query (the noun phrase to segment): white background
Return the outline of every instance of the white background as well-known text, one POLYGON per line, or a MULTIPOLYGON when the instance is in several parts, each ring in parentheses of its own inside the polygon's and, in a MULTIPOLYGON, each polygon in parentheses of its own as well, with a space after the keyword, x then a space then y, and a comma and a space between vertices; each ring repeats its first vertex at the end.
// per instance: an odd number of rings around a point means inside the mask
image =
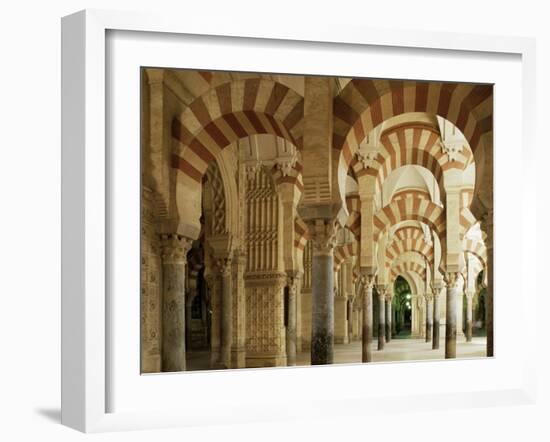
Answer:
MULTIPOLYGON (((0 284, 1 306, 0 437, 4 440, 81 440, 87 437, 59 425, 60 292, 60 16, 86 7, 142 10, 166 8, 173 14, 180 13, 184 23, 198 13, 221 16, 229 20, 279 20, 281 27, 296 26, 303 20, 325 23, 337 22, 379 27, 536 36, 538 40, 538 118, 540 135, 550 117, 547 103, 550 98, 548 87, 541 79, 550 77, 550 34, 547 23, 548 14, 538 2, 525 0, 509 8, 496 2, 462 1, 449 4, 447 11, 441 1, 395 1, 369 5, 365 2, 303 2, 279 0, 259 11, 259 2, 232 1, 228 2, 189 2, 177 12, 168 1, 87 1, 30 2, 25 0, 3 6, 0 18, 0 42, 2 59, 0 105, 0 188, 2 192, 0 223, 0 284)), ((448 440, 547 440, 550 436, 547 424, 550 390, 545 374, 550 373, 548 357, 549 341, 540 339, 539 401, 536 406, 490 408, 430 413, 416 412, 361 418, 262 424, 95 435, 96 440, 148 440, 152 438, 216 440, 274 440, 368 438, 411 441, 441 438, 448 440)), ((548 210, 543 207, 544 161, 548 160, 547 146, 540 145, 538 154, 539 220, 548 210)), ((548 245, 540 224, 539 258, 533 256, 533 278, 543 273, 547 259, 542 253, 548 245)), ((542 333, 543 310, 549 306, 539 283, 539 327, 542 333)))

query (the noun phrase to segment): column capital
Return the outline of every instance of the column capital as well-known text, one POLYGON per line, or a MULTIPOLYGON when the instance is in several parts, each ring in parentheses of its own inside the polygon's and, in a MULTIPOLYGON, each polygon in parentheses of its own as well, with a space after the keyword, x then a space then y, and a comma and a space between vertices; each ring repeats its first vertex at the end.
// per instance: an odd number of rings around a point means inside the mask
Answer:
POLYGON ((440 295, 440 291, 442 290, 444 286, 443 281, 439 280, 436 280, 431 282, 431 286, 433 291, 433 295, 434 297, 438 297, 440 295))
POLYGON ((458 285, 458 279, 459 273, 457 272, 446 272, 444 275, 444 279, 446 284, 448 288, 456 288, 458 285))
POLYGON ((424 294, 424 297, 427 302, 431 302, 433 299, 433 294, 428 292, 424 294))
POLYGON ((359 277, 360 278, 360 282, 363 286, 364 288, 371 289, 373 288, 375 281, 375 275, 364 271, 361 271, 361 273, 359 277))
POLYGON ((334 220, 316 219, 315 220, 307 221, 308 227, 312 242, 314 255, 332 255, 335 246, 337 229, 334 220))
POLYGON ((160 239, 163 263, 186 264, 187 260, 187 254, 192 246, 193 240, 178 234, 161 234, 160 239))
POLYGON ((230 276, 232 265, 231 267, 232 262, 232 258, 230 257, 225 257, 227 258, 223 258, 217 259, 216 264, 219 269, 221 276, 224 277, 230 276))

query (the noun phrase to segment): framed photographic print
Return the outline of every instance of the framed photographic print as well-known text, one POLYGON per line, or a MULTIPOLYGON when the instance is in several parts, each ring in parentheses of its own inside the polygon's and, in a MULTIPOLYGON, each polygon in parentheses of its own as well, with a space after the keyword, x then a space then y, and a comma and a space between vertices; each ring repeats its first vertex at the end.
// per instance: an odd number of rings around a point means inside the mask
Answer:
POLYGON ((468 406, 473 397, 480 405, 532 401, 534 382, 530 337, 535 325, 521 321, 534 297, 533 280, 510 274, 524 274, 532 235, 524 212, 519 226, 521 241, 507 242, 508 232, 518 231, 517 215, 508 201, 532 201, 522 166, 530 162, 534 48, 530 39, 335 28, 329 32, 309 26, 288 34, 268 27, 217 27, 201 21, 182 26, 170 18, 87 10, 63 19, 63 368, 62 421, 82 431, 193 425, 398 410, 411 406, 429 409, 468 406))

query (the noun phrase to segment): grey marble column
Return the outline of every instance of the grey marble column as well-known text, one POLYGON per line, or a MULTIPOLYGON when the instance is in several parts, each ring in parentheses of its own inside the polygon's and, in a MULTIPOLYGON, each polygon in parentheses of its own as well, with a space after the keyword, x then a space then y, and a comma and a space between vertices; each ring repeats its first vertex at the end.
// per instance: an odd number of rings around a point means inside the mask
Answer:
POLYGON ((334 269, 333 271, 334 228, 327 223, 322 229, 313 231, 312 240, 313 247, 312 268, 312 327, 311 350, 311 365, 333 364, 334 334, 334 269))
POLYGON ((233 324, 233 295, 232 290, 231 263, 231 259, 222 259, 219 263, 222 285, 221 302, 220 341, 221 339, 220 354, 220 366, 223 368, 231 368, 231 354, 232 346, 233 324))
POLYGON ((386 322, 385 320, 386 334, 386 342, 390 342, 391 341, 392 329, 392 309, 391 298, 388 294, 386 297, 385 306, 386 322))
POLYGON ((433 298, 433 330, 432 349, 439 349, 440 337, 440 296, 441 286, 437 285, 434 289, 433 298))
POLYGON ((297 294, 299 282, 297 273, 291 272, 287 272, 288 276, 287 278, 288 296, 288 318, 286 332, 286 344, 287 366, 296 366, 297 340, 297 294))
POLYGON ((379 309, 378 314, 379 321, 378 322, 378 350, 383 350, 385 343, 385 288, 379 289, 378 302, 379 309))
POLYGON ((447 286, 446 291, 446 318, 445 341, 445 358, 456 358, 457 325, 457 305, 458 283, 458 273, 450 272, 445 275, 446 282, 447 286))
POLYGON ((488 213, 482 219, 481 227, 487 236, 485 242, 487 250, 487 266, 486 270, 487 274, 486 303, 486 321, 487 343, 487 357, 491 357, 494 356, 494 333, 493 304, 493 241, 493 211, 491 208, 488 213))
POLYGON ((372 312, 373 298, 372 300, 373 295, 374 275, 362 275, 361 279, 363 310, 362 333, 362 362, 372 362, 372 349, 371 351, 372 341, 373 311, 372 312))
POLYGON ((171 372, 184 371, 186 367, 185 349, 185 299, 187 254, 191 247, 192 240, 176 234, 161 235, 163 282, 162 313, 162 356, 161 367, 163 372, 171 372))
POLYGON ((466 341, 471 343, 473 335, 473 297, 474 293, 467 292, 466 295, 466 341))
POLYGON ((432 340, 433 315, 433 298, 431 294, 425 294, 426 316, 426 331, 425 342, 431 342, 432 340))

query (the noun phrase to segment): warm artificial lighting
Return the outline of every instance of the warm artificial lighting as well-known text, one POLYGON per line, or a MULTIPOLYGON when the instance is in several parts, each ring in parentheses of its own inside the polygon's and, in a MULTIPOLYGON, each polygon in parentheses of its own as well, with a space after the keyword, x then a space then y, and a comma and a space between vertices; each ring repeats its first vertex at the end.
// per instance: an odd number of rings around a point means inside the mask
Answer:
POLYGON ((406 297, 406 299, 411 299, 411 294, 407 294, 406 297))

